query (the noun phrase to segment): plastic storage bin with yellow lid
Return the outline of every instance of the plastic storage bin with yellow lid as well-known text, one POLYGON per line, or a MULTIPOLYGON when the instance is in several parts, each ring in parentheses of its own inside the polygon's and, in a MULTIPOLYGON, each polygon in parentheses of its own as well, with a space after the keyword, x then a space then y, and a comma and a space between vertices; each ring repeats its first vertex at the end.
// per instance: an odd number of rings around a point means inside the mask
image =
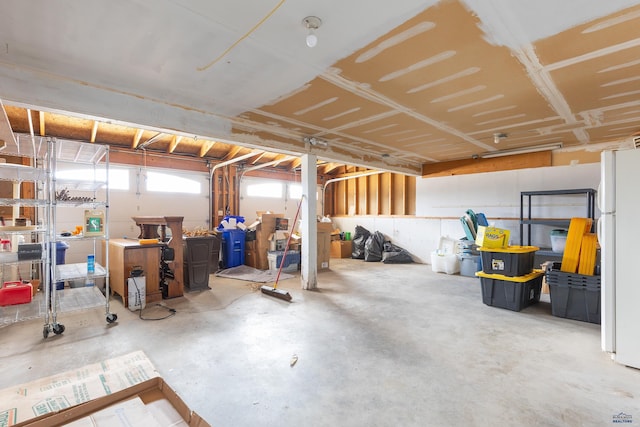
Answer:
POLYGON ((532 272, 535 253, 540 248, 535 246, 510 246, 503 248, 487 248, 483 247, 479 248, 482 258, 482 272, 489 274, 499 274, 513 277, 526 275, 532 272))
POLYGON ((542 283, 544 272, 540 270, 535 270, 527 275, 512 277, 496 274, 487 274, 480 271, 475 274, 481 279, 483 303, 487 305, 506 309, 514 311, 519 311, 528 306, 537 303, 540 298, 542 283))

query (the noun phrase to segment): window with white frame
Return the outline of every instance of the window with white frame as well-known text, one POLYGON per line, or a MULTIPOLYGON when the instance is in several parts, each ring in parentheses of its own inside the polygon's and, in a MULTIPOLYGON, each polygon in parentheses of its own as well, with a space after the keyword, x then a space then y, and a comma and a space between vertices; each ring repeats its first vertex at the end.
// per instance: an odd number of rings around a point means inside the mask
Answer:
POLYGON ((288 190, 289 194, 288 195, 290 200, 298 200, 302 198, 302 186, 299 184, 289 184, 288 186, 288 190))
POLYGON ((246 188, 247 196, 252 197, 279 198, 283 198, 283 187, 282 183, 276 182, 272 183, 264 183, 248 184, 246 188))
POLYGON ((152 171, 146 171, 146 190, 150 192, 164 192, 190 194, 200 194, 202 189, 201 182, 196 180, 177 175, 152 171))
MULTIPOLYGON (((105 169, 96 169, 98 170, 88 169, 74 169, 60 170, 56 171, 56 179, 68 181, 78 181, 87 182, 88 177, 96 182, 106 182, 105 169)), ((109 180, 108 182, 110 190, 129 190, 130 186, 129 173, 128 169, 110 168, 108 174, 109 180)))

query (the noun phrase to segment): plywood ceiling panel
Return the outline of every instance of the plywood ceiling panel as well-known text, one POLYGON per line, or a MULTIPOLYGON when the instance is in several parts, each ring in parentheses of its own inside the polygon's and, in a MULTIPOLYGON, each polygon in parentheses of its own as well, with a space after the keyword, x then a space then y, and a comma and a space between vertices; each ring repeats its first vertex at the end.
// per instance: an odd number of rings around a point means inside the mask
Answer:
POLYGON ((64 8, 47 8, 47 13, 32 14, 19 2, 9 3, 0 16, 0 39, 4 44, 0 69, 1 96, 16 102, 6 110, 14 131, 29 131, 25 105, 42 106, 31 115, 37 134, 43 124, 46 135, 88 139, 121 147, 200 157, 216 161, 236 157, 258 148, 271 152, 252 162, 265 162, 280 154, 313 153, 328 161, 418 174, 423 164, 467 159, 484 152, 562 141, 569 149, 627 137, 640 131, 640 6, 636 0, 599 1, 569 0, 537 3, 500 0, 406 0, 392 4, 382 0, 324 1, 319 9, 309 0, 276 3, 271 9, 263 1, 249 0, 243 8, 222 8, 193 4, 188 9, 174 3, 142 8, 132 0, 115 0, 113 8, 102 8, 100 20, 80 7, 73 8, 75 19, 92 25, 70 26, 64 8), (316 31, 320 42, 311 50, 304 46, 305 29, 300 23, 309 10, 316 10, 324 24, 316 31), (150 22, 173 23, 173 30, 153 39, 154 49, 148 49, 150 22), (126 52, 127 59, 103 68, 104 52, 126 52), (136 26, 134 18, 117 13, 123 10, 144 11, 146 25, 136 26), (113 22, 129 21, 128 43, 122 51, 123 34, 113 22), (303 141, 311 136, 326 141, 326 147, 311 146, 303 141), (494 144, 495 133, 508 135, 494 144), (189 35, 175 29, 190 28, 189 35), (159 133, 154 143, 144 144, 159 133))
POLYGON ((600 53, 612 52, 634 46, 640 45, 639 33, 640 21, 640 4, 612 14, 569 29, 551 37, 535 42, 536 52, 542 64, 548 66, 565 62, 572 62, 582 57, 594 56, 600 53))
POLYGON ((364 119, 387 112, 391 109, 384 105, 366 100, 356 94, 331 84, 324 79, 314 79, 306 88, 275 104, 260 109, 276 116, 292 117, 323 129, 330 129, 339 128, 364 119))
POLYGON ((573 111, 577 113, 588 111, 599 111, 609 109, 614 106, 636 101, 640 94, 640 46, 623 50, 559 68, 550 72, 558 87, 564 95, 573 111))

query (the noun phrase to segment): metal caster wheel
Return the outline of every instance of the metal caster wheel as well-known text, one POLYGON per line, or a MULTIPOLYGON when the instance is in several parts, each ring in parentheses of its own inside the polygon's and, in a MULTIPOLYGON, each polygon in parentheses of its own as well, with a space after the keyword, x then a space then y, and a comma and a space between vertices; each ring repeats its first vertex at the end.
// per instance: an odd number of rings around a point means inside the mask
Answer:
POLYGON ((49 327, 47 326, 46 325, 43 329, 43 338, 46 339, 49 335, 49 327))
POLYGON ((111 313, 107 315, 106 318, 107 323, 112 323, 116 321, 117 319, 117 314, 113 313, 111 313))
POLYGON ((62 334, 65 330, 65 329, 64 325, 60 324, 55 324, 53 327, 53 332, 57 335, 58 335, 62 334))

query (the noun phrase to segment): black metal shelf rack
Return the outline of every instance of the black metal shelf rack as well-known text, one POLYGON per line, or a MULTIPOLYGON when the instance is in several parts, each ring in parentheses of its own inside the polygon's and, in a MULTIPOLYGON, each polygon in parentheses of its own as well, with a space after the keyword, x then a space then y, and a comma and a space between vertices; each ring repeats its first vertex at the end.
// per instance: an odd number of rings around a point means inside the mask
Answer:
MULTIPOLYGON (((531 230, 533 225, 543 225, 568 228, 571 219, 532 219, 532 198, 536 197, 549 196, 583 195, 585 199, 586 217, 595 219, 595 207, 596 189, 584 188, 582 189, 552 190, 532 191, 527 191, 521 192, 520 217, 520 245, 525 245, 525 232, 526 229, 527 245, 531 246, 531 230)), ((538 255, 557 256, 561 256, 561 254, 544 249, 538 251, 538 255)), ((592 227, 592 232, 595 226, 595 221, 592 227)))

